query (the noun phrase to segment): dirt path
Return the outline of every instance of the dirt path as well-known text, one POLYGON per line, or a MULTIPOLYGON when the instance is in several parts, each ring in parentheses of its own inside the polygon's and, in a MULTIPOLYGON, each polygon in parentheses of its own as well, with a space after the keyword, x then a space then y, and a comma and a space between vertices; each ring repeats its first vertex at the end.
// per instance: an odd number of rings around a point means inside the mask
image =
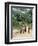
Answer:
POLYGON ((29 32, 31 33, 25 32, 20 34, 19 32, 15 33, 14 31, 13 33, 13 39, 22 39, 31 38, 32 36, 32 31, 29 32))

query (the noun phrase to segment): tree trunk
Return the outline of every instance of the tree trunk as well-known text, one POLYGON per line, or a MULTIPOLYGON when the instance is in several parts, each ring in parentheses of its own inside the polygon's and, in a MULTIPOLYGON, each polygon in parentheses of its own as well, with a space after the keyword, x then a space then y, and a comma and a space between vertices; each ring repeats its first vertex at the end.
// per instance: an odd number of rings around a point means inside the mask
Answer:
POLYGON ((28 26, 26 26, 26 32, 28 32, 28 26))

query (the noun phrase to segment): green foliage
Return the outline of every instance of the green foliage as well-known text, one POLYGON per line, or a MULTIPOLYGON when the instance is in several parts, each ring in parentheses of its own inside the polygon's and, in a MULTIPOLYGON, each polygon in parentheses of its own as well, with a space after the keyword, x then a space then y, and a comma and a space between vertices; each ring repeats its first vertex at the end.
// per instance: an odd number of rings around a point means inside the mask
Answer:
MULTIPOLYGON (((24 13, 17 11, 12 11, 15 13, 12 13, 12 25, 15 27, 13 28, 18 28, 18 29, 22 27, 24 25, 25 26, 26 25, 30 26, 28 25, 32 25, 32 9, 26 11, 22 10, 20 11, 24 11, 24 13), (28 11, 28 12, 27 13, 27 11, 28 11)), ((19 10, 20 10, 20 9, 19 8, 19 10)))

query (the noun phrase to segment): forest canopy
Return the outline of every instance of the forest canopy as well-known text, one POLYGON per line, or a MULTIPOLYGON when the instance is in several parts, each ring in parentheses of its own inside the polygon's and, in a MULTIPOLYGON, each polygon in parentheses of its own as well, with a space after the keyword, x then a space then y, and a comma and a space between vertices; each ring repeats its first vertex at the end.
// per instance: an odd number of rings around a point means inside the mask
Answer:
POLYGON ((29 25, 27 26, 32 27, 32 8, 12 8, 11 11, 11 16, 12 20, 11 18, 12 22, 12 26, 15 28, 19 29, 23 26, 25 26, 29 25))

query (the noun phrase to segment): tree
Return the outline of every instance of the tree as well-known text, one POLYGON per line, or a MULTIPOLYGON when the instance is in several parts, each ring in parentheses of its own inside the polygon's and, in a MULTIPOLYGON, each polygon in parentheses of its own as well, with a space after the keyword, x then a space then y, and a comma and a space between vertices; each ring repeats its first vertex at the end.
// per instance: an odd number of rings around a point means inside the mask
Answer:
POLYGON ((32 9, 28 10, 26 8, 26 12, 25 9, 21 8, 18 8, 18 11, 16 7, 16 11, 14 10, 13 9, 12 18, 12 23, 13 27, 19 29, 23 26, 27 26, 27 24, 30 28, 32 24, 32 9))

